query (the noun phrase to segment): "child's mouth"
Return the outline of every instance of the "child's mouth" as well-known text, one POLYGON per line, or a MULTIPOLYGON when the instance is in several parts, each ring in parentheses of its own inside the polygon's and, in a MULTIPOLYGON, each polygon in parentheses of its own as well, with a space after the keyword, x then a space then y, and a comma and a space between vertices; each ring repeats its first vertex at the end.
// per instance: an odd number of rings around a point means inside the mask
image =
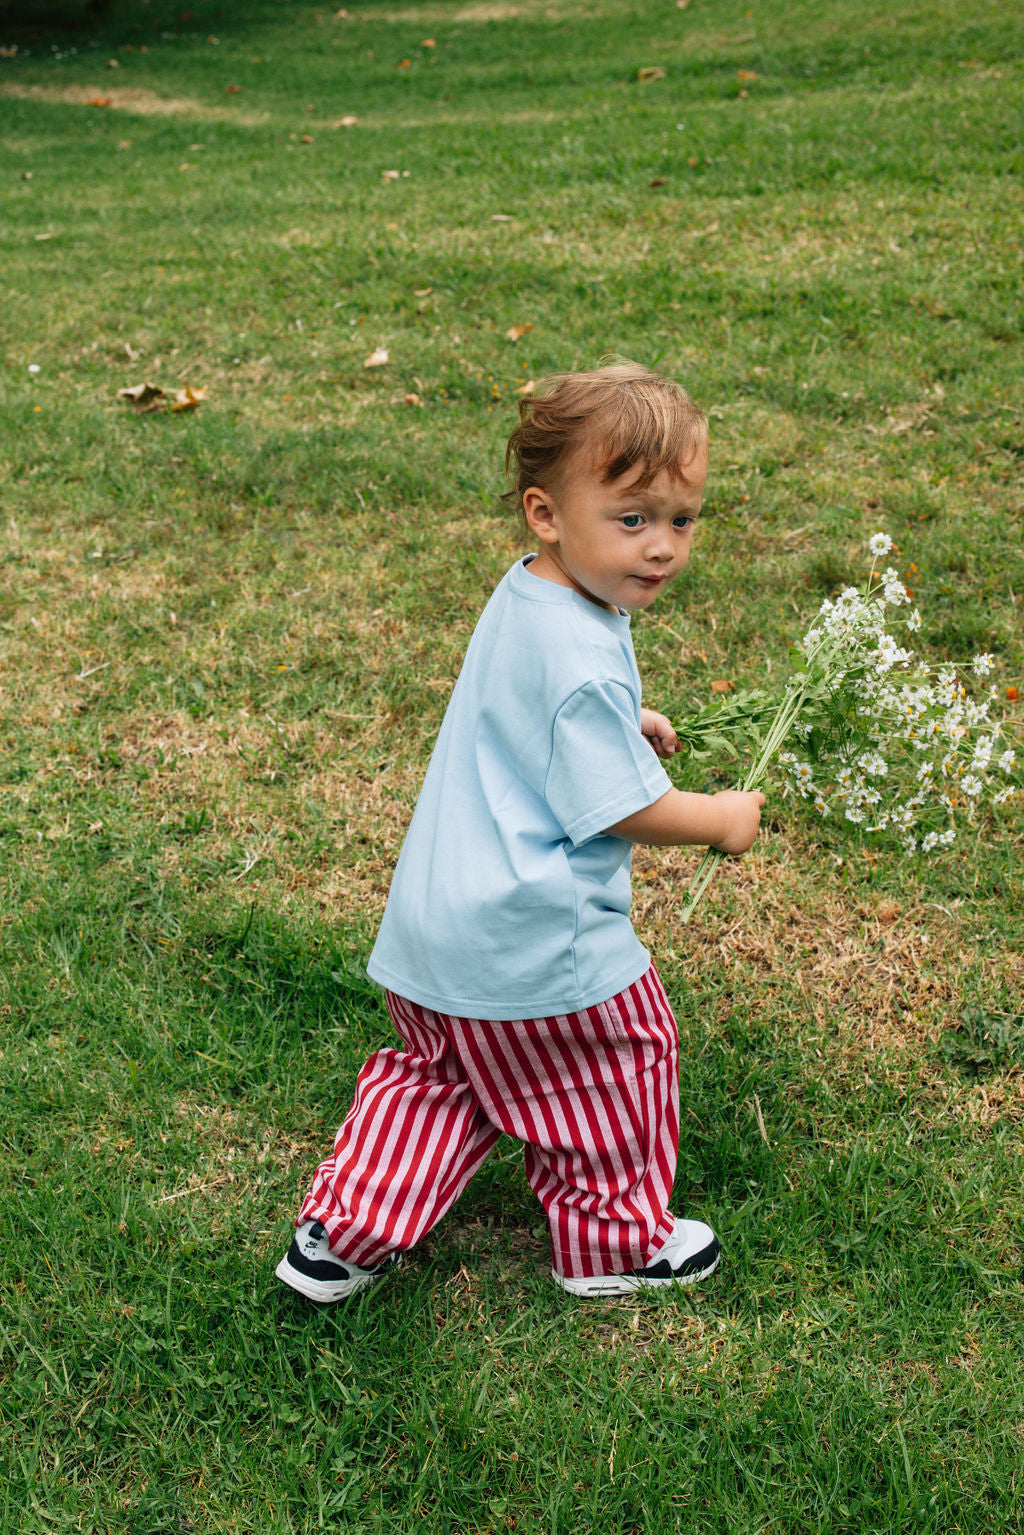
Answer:
POLYGON ((659 585, 668 578, 664 573, 650 576, 640 576, 634 577, 643 584, 650 587, 655 587, 659 585))

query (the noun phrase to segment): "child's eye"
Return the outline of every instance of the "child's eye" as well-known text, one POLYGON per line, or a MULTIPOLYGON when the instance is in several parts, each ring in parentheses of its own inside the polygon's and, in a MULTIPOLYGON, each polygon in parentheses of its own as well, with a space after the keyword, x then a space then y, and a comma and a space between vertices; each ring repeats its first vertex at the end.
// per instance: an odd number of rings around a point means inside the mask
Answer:
POLYGON ((637 528, 643 524, 643 517, 639 514, 625 514, 621 519, 623 524, 626 528, 633 529, 637 528))
POLYGON ((680 517, 675 519, 674 520, 674 525, 679 528, 684 530, 689 527, 694 523, 695 519, 691 517, 680 517))

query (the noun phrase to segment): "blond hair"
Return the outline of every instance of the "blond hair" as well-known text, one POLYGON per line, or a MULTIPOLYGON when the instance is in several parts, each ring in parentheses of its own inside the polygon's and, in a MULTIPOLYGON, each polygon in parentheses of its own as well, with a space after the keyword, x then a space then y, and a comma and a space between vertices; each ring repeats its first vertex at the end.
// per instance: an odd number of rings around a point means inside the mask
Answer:
POLYGON ((520 423, 509 437, 505 466, 513 487, 501 498, 510 506, 522 509, 523 492, 531 486, 550 488, 577 450, 591 446, 597 454, 597 469, 605 483, 616 480, 639 464, 643 467, 636 488, 645 488, 666 469, 675 478, 684 479, 683 468, 708 442, 708 420, 684 389, 673 381, 631 361, 616 361, 593 370, 559 375, 543 381, 540 392, 520 401, 520 423))

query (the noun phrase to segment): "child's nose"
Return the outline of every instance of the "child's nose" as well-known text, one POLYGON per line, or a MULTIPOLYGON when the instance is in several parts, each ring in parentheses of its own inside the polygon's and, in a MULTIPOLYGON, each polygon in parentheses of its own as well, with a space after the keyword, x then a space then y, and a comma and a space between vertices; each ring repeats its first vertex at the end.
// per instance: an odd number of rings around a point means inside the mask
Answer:
POLYGON ((670 528, 653 523, 650 528, 647 550, 649 558, 665 560, 672 558, 674 553, 674 545, 670 528))

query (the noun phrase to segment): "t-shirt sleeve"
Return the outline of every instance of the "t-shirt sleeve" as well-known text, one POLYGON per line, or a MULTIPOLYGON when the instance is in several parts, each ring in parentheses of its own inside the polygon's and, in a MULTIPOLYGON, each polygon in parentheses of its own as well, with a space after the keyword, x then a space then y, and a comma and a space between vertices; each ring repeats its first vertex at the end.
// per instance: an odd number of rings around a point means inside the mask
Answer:
POLYGON ((543 793, 552 813, 576 847, 615 823, 657 801, 672 787, 669 777, 638 726, 633 698, 628 689, 617 682, 603 681, 584 684, 563 703, 554 720, 551 757, 543 793))

